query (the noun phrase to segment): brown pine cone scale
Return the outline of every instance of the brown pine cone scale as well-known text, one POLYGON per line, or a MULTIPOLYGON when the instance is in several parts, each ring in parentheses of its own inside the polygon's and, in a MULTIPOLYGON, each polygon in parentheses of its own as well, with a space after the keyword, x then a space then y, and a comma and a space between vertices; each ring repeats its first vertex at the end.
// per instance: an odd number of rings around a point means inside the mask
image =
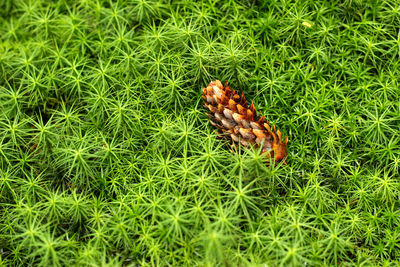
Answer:
POLYGON ((218 80, 211 82, 203 91, 204 106, 209 110, 208 116, 211 124, 219 129, 221 135, 227 139, 231 140, 235 143, 239 143, 244 146, 248 146, 252 145, 258 147, 262 146, 262 153, 268 153, 268 156, 276 161, 286 160, 287 154, 287 150, 288 136, 283 141, 281 132, 274 127, 271 128, 264 116, 258 117, 253 102, 250 106, 245 98, 243 93, 240 94, 231 88, 226 81, 225 86, 218 80))

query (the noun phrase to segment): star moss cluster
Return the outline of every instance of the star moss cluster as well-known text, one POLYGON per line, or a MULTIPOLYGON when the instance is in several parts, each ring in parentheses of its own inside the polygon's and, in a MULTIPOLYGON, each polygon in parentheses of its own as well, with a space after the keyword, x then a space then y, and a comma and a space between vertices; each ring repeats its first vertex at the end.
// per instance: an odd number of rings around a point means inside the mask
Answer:
POLYGON ((400 162, 400 59, 400 5, 398 1, 306 1, 292 0, 272 1, 206 0, 202 1, 134 0, 1 0, 0 5, 0 265, 11 266, 167 266, 319 266, 326 265, 357 266, 396 265, 400 256, 399 168, 400 162), (265 165, 265 158, 257 149, 247 149, 232 153, 225 141, 217 138, 204 113, 201 96, 203 87, 215 79, 226 81, 255 101, 257 108, 289 138, 287 164, 265 165))

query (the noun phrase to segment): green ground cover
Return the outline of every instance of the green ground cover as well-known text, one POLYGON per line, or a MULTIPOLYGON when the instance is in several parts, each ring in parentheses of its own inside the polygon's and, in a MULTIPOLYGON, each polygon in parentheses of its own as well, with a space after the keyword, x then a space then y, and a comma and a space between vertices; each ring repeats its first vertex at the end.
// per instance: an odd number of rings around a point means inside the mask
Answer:
POLYGON ((399 1, 271 1, 207 0, 201 1, 133 0, 122 1, 96 0, 1 0, 0 5, 0 266, 128 266, 136 264, 154 266, 323 266, 392 266, 400 263, 399 167, 400 163, 400 5, 399 1), (287 165, 264 165, 265 158, 255 149, 232 153, 225 141, 218 139, 213 128, 209 125, 202 106, 201 89, 214 79, 230 82, 233 87, 242 89, 248 99, 254 99, 256 107, 289 138, 287 165))

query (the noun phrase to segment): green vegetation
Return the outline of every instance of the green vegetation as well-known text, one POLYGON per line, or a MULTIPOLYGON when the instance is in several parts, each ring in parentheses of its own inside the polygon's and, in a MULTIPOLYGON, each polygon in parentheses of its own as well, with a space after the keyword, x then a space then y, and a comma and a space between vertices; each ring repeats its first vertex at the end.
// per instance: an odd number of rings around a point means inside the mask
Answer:
POLYGON ((134 266, 138 264, 153 266, 279 266, 392 266, 400 263, 400 183, 399 176, 400 154, 400 1, 299 1, 293 0, 271 1, 207 0, 202 1, 134 0, 1 0, 0 5, 0 266, 134 266), (255 149, 232 153, 225 141, 217 138, 204 113, 201 96, 203 87, 216 78, 228 82, 234 87, 243 90, 248 99, 254 99, 256 107, 289 138, 287 165, 276 164, 268 167, 263 156, 255 149))

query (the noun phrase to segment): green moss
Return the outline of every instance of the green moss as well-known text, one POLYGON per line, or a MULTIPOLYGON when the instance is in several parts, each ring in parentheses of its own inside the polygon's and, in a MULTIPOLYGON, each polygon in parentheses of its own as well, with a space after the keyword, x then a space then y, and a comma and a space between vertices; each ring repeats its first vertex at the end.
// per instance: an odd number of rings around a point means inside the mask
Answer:
POLYGON ((0 265, 67 266, 204 265, 251 266, 392 265, 399 264, 400 216, 399 211, 400 120, 399 59, 400 5, 395 1, 168 1, 143 0, 115 1, 102 0, 62 1, 4 0, 0 5, 0 265), (276 164, 268 167, 259 151, 241 149, 241 153, 232 153, 225 141, 217 138, 204 113, 201 96, 203 87, 215 79, 229 81, 234 88, 241 89, 267 119, 289 137, 287 165, 276 164))

